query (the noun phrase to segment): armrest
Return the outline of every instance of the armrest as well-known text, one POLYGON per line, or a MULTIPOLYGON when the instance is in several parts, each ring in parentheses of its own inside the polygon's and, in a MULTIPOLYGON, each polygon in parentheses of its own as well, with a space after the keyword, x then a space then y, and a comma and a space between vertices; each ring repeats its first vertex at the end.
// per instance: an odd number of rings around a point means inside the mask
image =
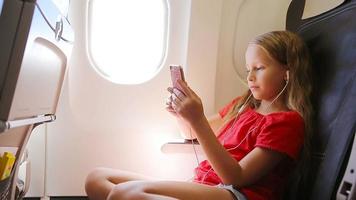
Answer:
POLYGON ((180 139, 176 139, 178 140, 173 140, 166 143, 162 145, 161 150, 164 153, 170 154, 177 153, 185 153, 194 154, 195 150, 197 154, 202 155, 204 154, 202 149, 201 148, 201 147, 196 139, 192 140, 180 139))

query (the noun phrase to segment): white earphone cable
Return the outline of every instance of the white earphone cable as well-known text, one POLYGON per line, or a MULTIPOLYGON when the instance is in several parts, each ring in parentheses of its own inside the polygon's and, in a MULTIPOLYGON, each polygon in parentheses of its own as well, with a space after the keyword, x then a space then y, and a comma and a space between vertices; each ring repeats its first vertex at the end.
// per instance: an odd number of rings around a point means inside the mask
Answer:
MULTIPOLYGON (((194 140, 192 139, 191 141, 195 156, 196 158, 197 164, 198 166, 200 162, 197 154, 196 148, 194 142, 194 140)), ((191 127, 189 127, 190 137, 193 138, 193 137, 192 136, 192 132, 191 127)))

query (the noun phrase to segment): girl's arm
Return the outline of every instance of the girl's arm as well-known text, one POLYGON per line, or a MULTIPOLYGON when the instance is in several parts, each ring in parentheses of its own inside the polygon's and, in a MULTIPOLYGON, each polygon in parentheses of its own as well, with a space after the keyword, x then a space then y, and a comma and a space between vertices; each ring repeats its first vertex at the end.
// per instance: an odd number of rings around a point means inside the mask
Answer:
POLYGON ((224 123, 223 120, 219 114, 215 114, 213 115, 208 118, 208 122, 216 137, 217 135, 218 137, 219 131, 219 130, 223 124, 224 123))
MULTIPOLYGON (((178 117, 176 118, 177 120, 181 131, 182 131, 184 139, 196 139, 197 137, 195 130, 182 118, 178 117)), ((214 133, 215 136, 218 136, 219 132, 218 132, 223 123, 223 121, 219 114, 215 114, 207 119, 208 121, 208 123, 214 133)))
POLYGON ((253 150, 247 155, 239 162, 233 158, 230 154, 221 144, 214 135, 206 120, 205 121, 203 117, 201 120, 191 125, 197 134, 197 138, 214 170, 222 180, 224 184, 229 184, 233 185, 237 187, 242 187, 253 183, 273 169, 284 156, 284 155, 275 151, 269 150, 262 148, 257 147, 253 150))
POLYGON ((185 120, 193 130, 209 161, 214 170, 225 184, 231 184, 235 186, 240 187, 253 183, 263 176, 267 174, 280 160, 284 158, 283 154, 273 151, 257 147, 253 150, 239 162, 235 160, 225 148, 221 144, 216 137, 213 130, 204 114, 202 104, 200 98, 189 88, 185 82, 179 82, 184 90, 185 96, 184 98, 180 98, 173 101, 173 108, 179 117, 185 120))
MULTIPOLYGON (((184 139, 195 139, 197 138, 195 132, 191 127, 183 118, 179 117, 173 108, 172 109, 171 103, 172 99, 168 99, 167 102, 167 108, 166 106, 167 111, 171 113, 172 115, 176 117, 181 133, 182 132, 184 139)), ((223 125, 223 120, 219 114, 214 114, 208 118, 208 122, 213 131, 216 136, 218 136, 219 132, 218 132, 220 127, 223 125)), ((168 88, 167 90, 171 93, 173 93, 173 88, 168 88)))

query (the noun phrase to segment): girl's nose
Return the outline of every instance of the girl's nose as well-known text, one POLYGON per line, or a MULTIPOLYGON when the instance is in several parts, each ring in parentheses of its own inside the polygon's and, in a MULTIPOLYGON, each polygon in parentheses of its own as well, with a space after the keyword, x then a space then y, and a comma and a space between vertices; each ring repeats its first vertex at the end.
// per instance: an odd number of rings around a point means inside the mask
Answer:
POLYGON ((253 70, 250 70, 247 75, 247 81, 254 81, 255 79, 254 73, 253 70))

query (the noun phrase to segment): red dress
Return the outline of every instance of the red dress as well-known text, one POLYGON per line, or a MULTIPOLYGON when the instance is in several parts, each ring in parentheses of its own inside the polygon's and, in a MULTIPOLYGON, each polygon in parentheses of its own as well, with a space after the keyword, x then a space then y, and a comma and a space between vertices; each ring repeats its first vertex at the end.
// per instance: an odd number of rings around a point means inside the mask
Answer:
MULTIPOLYGON (((266 115, 259 114, 249 107, 236 119, 232 119, 221 131, 218 137, 219 140, 235 159, 239 161, 246 155, 256 147, 260 147, 273 150, 287 155, 287 159, 283 159, 270 173, 263 177, 255 183, 249 186, 237 189, 245 195, 250 200, 273 200, 280 199, 289 174, 294 167, 303 143, 304 137, 304 123, 302 118, 296 111, 277 112, 266 115)), ((221 180, 210 166, 209 162, 205 160, 195 169, 196 173, 194 181, 200 183, 211 185, 216 185, 223 182, 221 180)), ((220 116, 224 117, 237 101, 234 100, 219 112, 220 116)))

